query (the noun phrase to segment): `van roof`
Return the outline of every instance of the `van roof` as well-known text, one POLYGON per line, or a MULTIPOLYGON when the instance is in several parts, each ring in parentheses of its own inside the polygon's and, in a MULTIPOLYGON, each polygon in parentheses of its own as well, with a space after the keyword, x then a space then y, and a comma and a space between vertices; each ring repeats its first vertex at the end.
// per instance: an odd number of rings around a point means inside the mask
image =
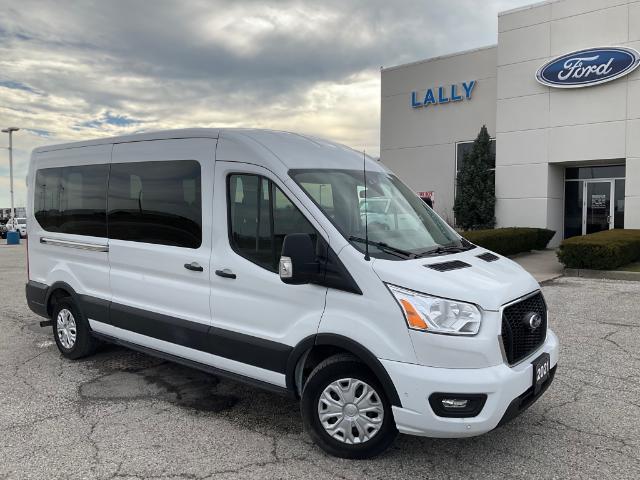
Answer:
MULTIPOLYGON (((283 131, 260 129, 226 128, 190 128, 184 129, 168 130, 113 137, 108 137, 85 141, 39 147, 33 150, 33 154, 81 147, 158 140, 196 138, 229 139, 235 143, 243 145, 253 150, 257 147, 267 155, 274 155, 288 168, 362 168, 363 154, 346 146, 313 136, 283 131)), ((367 164, 367 169, 378 170, 386 170, 379 162, 372 161, 367 164)))
POLYGON ((38 153, 50 151, 91 146, 112 144, 167 139, 194 138, 211 138, 216 139, 219 137, 220 129, 202 128, 194 128, 190 129, 180 129, 149 132, 119 136, 98 138, 84 141, 75 142, 51 145, 39 147, 33 150, 33 153, 38 153))

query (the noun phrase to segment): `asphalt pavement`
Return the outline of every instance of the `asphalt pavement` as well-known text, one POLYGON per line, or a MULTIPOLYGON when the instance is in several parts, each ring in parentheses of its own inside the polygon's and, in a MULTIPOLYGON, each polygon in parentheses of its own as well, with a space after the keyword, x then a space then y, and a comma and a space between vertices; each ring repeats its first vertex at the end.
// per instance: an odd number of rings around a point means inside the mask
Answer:
POLYGON ((332 479, 479 478, 538 478, 625 479, 640 478, 640 282, 560 278, 546 283, 543 290, 550 308, 550 324, 561 340, 561 356, 554 384, 537 403, 513 422, 482 436, 458 441, 400 436, 388 452, 373 460, 351 461, 329 457, 312 444, 302 428, 298 402, 114 346, 105 346, 93 357, 74 362, 62 358, 53 342, 51 329, 38 327, 39 318, 28 310, 24 296, 26 276, 24 246, 1 246, 0 256, 0 479, 220 479, 233 478, 332 479))

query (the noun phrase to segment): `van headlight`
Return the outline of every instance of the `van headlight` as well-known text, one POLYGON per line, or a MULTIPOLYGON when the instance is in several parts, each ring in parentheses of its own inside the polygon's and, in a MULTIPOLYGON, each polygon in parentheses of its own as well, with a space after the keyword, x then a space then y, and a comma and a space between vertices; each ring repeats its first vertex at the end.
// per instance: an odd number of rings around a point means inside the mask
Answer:
POLYGON ((473 304, 426 295, 392 285, 386 285, 396 299, 402 310, 408 325, 411 329, 434 333, 456 335, 475 335, 479 331, 482 315, 478 308, 473 304))

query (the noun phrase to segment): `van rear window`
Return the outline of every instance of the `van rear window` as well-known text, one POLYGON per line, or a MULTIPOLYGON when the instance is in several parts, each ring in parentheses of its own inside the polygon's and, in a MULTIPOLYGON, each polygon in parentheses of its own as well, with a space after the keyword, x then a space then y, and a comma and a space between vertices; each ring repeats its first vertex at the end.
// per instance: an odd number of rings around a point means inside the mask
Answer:
POLYGON ((177 160, 88 165, 40 169, 36 173, 34 196, 34 208, 36 221, 46 231, 133 241, 198 249, 202 241, 201 168, 196 160, 177 160))
POLYGON ((36 174, 34 197, 35 218, 45 231, 100 237, 107 237, 106 209, 107 185, 109 166, 105 164, 50 168, 38 170, 36 174))

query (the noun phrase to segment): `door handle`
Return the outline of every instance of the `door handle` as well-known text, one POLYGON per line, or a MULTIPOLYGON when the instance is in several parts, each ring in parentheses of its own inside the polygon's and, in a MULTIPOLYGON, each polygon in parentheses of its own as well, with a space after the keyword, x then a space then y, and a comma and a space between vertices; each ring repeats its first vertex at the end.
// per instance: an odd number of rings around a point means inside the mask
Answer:
POLYGON ((201 266, 196 262, 191 262, 193 263, 188 263, 184 264, 184 267, 189 270, 194 271, 202 272, 203 271, 203 267, 201 266))
POLYGON ((216 270, 215 273, 217 275, 224 278, 236 279, 236 274, 231 272, 229 269, 224 269, 222 270, 216 270))

